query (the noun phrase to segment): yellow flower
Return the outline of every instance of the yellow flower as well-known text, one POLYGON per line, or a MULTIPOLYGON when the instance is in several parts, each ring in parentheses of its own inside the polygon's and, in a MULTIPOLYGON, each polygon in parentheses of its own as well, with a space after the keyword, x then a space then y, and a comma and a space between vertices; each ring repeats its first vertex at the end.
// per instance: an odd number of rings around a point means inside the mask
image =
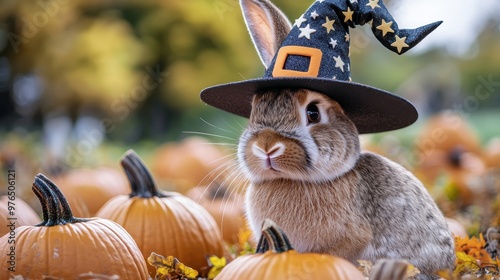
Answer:
POLYGON ((255 252, 254 248, 253 248, 250 243, 250 239, 252 234, 252 232, 246 223, 245 224, 239 231, 238 236, 238 242, 240 251, 239 255, 241 256, 242 255, 251 254, 255 252))
POLYGON ((250 239, 252 233, 251 231, 246 224, 239 230, 238 237, 238 242, 240 246, 241 247, 243 248, 245 243, 248 243, 250 239))
POLYGON ((198 275, 198 271, 186 266, 173 256, 169 256, 165 257, 158 254, 152 252, 148 259, 147 258, 148 263, 156 268, 156 273, 157 279, 170 279, 172 274, 174 273, 187 279, 195 279, 198 275))
POLYGON ((455 273, 459 274, 463 271, 467 272, 468 273, 476 273, 480 270, 480 266, 475 258, 466 254, 467 253, 460 252, 456 252, 456 260, 457 264, 455 269, 455 273))
POLYGON ((226 265, 227 263, 225 256, 220 258, 216 256, 210 256, 208 259, 209 264, 211 267, 211 268, 208 274, 208 279, 214 279, 226 265))

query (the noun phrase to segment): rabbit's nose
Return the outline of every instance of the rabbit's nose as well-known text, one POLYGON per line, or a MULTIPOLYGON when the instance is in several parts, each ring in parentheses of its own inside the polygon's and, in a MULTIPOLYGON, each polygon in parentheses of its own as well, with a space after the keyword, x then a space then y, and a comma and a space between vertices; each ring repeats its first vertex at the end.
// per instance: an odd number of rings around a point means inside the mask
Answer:
POLYGON ((255 141, 252 146, 252 153, 257 157, 263 159, 267 159, 272 158, 270 159, 276 158, 283 154, 285 151, 285 146, 283 143, 279 142, 275 143, 274 145, 267 149, 265 149, 261 148, 255 141))

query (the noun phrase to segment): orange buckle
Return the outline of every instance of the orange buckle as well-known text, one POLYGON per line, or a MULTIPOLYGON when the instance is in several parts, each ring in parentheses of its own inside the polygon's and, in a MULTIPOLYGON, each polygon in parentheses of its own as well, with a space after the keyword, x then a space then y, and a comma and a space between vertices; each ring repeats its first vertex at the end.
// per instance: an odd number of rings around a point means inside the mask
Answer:
POLYGON ((284 46, 278 51, 278 55, 275 63, 274 68, 272 73, 273 77, 293 76, 306 77, 317 77, 319 73, 320 63, 321 63, 322 53, 320 49, 313 48, 300 46, 284 46), (289 55, 296 55, 305 56, 310 58, 310 62, 309 67, 307 72, 301 71, 292 70, 284 69, 285 65, 286 59, 289 55))

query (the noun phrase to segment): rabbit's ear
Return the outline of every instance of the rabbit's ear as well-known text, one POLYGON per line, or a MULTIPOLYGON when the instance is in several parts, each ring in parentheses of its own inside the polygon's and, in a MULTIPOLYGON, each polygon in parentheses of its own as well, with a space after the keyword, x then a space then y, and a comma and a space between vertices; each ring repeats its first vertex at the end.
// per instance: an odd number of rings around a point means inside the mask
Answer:
POLYGON ((267 69, 271 62, 275 54, 278 50, 281 44, 291 30, 292 26, 290 22, 280 9, 267 0, 240 0, 242 11, 253 42, 264 65, 267 69))

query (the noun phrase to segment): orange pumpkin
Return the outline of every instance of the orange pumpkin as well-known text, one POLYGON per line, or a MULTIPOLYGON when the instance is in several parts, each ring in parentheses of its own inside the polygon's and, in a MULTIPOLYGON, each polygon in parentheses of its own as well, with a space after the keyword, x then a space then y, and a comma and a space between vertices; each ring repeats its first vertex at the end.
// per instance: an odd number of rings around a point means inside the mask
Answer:
POLYGON ((257 247, 256 254, 246 255, 237 258, 226 266, 215 279, 220 280, 247 279, 271 279, 275 280, 300 279, 321 279, 342 280, 346 279, 355 280, 364 278, 360 271, 352 264, 347 260, 337 257, 329 255, 313 253, 299 253, 293 250, 288 239, 281 229, 273 221, 267 220, 263 224, 262 234, 257 247))
POLYGON ((14 275, 21 275, 25 279, 39 279, 45 276, 55 277, 59 279, 75 279, 81 274, 92 273, 108 275, 117 275, 122 279, 147 279, 147 265, 132 237, 120 226, 112 221, 98 218, 75 218, 64 196, 57 186, 42 174, 37 174, 33 186, 33 191, 42 203, 43 221, 36 226, 24 226, 17 228, 14 235, 8 234, 0 238, 0 251, 5 253, 0 254, 0 261, 5 271, 14 266, 15 272, 1 273, 0 280, 8 279, 14 275), (15 240, 14 244, 11 240, 15 240))
POLYGON ((101 207, 110 199, 118 195, 127 194, 128 192, 126 177, 120 172, 113 168, 102 167, 97 169, 75 169, 53 180, 61 189, 65 194, 76 215, 83 217, 93 217, 101 207))
POLYGON ((244 209, 243 205, 244 199, 239 193, 230 192, 227 187, 215 183, 208 186, 202 186, 196 187, 188 191, 186 195, 204 207, 214 218, 218 225, 223 237, 224 241, 230 245, 238 243, 238 235, 240 231, 244 226, 245 221, 244 214, 244 209))
MULTIPOLYGON (((97 214, 97 216, 110 219, 122 225, 134 238, 142 252, 145 260, 153 252, 166 256, 174 256, 188 266, 198 270, 207 266, 206 255, 213 255, 222 256, 224 252, 223 242, 215 221, 204 208, 187 197, 175 192, 163 192, 158 190, 148 169, 135 152, 131 150, 126 153, 121 162, 126 174, 129 179, 132 190, 131 195, 122 195, 114 198, 107 202, 97 214)), ((155 276, 155 270, 150 266, 150 275, 155 276)))
POLYGON ((152 171, 156 178, 162 183, 172 185, 178 192, 185 193, 194 186, 211 182, 225 168, 217 169, 229 160, 227 156, 228 153, 216 147, 206 140, 200 137, 189 137, 178 143, 168 143, 162 146, 156 151, 152 161, 152 171))
POLYGON ((416 139, 415 153, 411 156, 415 163, 415 168, 414 172, 427 186, 432 186, 440 175, 446 175, 449 180, 458 190, 457 204, 464 207, 472 204, 475 198, 475 194, 471 189, 470 183, 475 177, 483 175, 486 169, 486 165, 483 159, 482 151, 477 134, 460 115, 448 113, 442 113, 431 118, 426 124, 416 139))
POLYGON ((490 139, 487 144, 485 150, 484 157, 485 155, 485 160, 487 164, 488 168, 490 168, 494 170, 500 170, 500 137, 495 137, 491 139, 490 139))
POLYGON ((416 150, 421 153, 423 157, 431 154, 435 151, 445 151, 449 152, 458 147, 461 147, 464 151, 479 155, 481 154, 481 146, 479 138, 477 134, 464 118, 457 114, 446 112, 438 114, 429 119, 420 132, 416 140, 416 150))
MULTIPOLYGON (((36 212, 25 202, 21 198, 17 197, 13 200, 10 200, 8 195, 0 196, 0 205, 3 207, 0 207, 0 221, 9 221, 8 218, 16 218, 16 227, 23 226, 28 226, 37 224, 41 222, 40 218, 36 212), (14 212, 15 216, 10 216, 8 208, 8 203, 9 201, 13 203, 15 208, 14 212)), ((10 228, 6 226, 0 226, 0 237, 9 232, 10 232, 10 228)))

